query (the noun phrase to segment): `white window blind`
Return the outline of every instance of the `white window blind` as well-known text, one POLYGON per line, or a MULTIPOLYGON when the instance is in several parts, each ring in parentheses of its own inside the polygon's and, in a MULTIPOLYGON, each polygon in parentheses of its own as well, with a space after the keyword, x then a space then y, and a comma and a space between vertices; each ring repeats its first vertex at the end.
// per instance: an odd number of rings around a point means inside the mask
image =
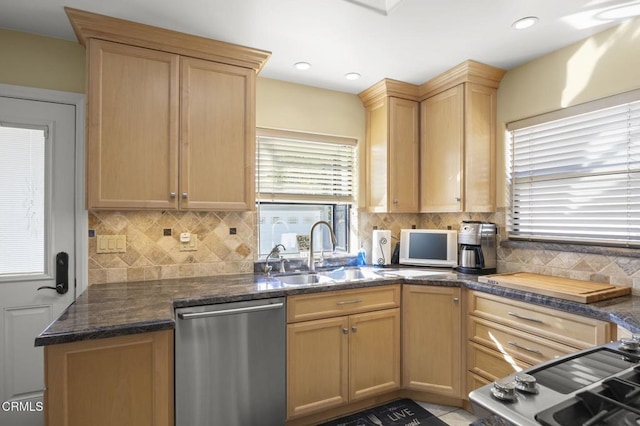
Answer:
POLYGON ((640 99, 640 93, 636 91, 566 110, 559 114, 552 113, 508 125, 512 144, 511 185, 511 210, 507 223, 509 238, 627 246, 640 246, 640 99))
POLYGON ((354 191, 355 183, 355 140, 321 135, 258 129, 257 138, 256 183, 259 201, 270 201, 322 202, 328 203, 353 202, 355 197, 354 191))
POLYGON ((45 273, 45 154, 46 150, 45 143, 46 138, 44 129, 25 128, 18 125, 0 124, 0 236, 0 276, 29 275, 45 273))

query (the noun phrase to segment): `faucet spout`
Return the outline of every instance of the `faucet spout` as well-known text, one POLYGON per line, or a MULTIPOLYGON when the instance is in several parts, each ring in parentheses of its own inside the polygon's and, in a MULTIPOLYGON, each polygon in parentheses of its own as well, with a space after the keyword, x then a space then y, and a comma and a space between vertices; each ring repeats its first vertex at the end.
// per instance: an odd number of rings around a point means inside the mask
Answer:
POLYGON ((326 221, 316 221, 311 227, 310 231, 310 235, 309 246, 310 244, 309 253, 308 266, 309 272, 315 272, 314 251, 314 232, 315 228, 319 225, 325 225, 329 229, 331 241, 334 248, 337 243, 336 237, 332 229, 330 224, 326 221))
MULTIPOLYGON (((271 272, 272 268, 269 264, 269 258, 273 256, 274 258, 276 257, 280 258, 280 248, 281 246, 282 250, 286 250, 286 248, 281 244, 277 244, 266 257, 264 267, 264 271, 265 275, 267 275, 271 272)), ((281 263, 281 270, 283 267, 283 263, 281 263)))

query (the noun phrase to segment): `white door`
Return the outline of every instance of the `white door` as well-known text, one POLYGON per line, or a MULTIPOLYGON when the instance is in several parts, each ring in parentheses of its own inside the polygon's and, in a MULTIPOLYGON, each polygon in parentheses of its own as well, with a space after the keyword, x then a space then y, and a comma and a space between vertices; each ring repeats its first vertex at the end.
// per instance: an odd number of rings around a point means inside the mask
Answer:
POLYGON ((34 347, 34 338, 75 299, 75 235, 76 211, 75 204, 76 106, 67 104, 20 99, 0 96, 0 403, 0 425, 43 425, 44 360, 42 347, 34 347), (56 287, 56 275, 61 279, 66 268, 69 290, 62 295, 53 289, 39 287, 56 287), (68 266, 61 260, 64 255, 57 256, 60 252, 68 253, 68 266))

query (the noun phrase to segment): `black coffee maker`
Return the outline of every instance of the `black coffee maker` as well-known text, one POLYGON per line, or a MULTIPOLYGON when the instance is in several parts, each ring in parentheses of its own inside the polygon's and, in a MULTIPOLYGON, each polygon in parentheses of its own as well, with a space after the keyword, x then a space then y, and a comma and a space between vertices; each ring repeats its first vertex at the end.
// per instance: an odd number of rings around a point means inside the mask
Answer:
POLYGON ((496 240, 497 228, 495 223, 475 221, 463 221, 458 232, 459 256, 459 264, 457 270, 463 273, 480 275, 496 273, 496 240))

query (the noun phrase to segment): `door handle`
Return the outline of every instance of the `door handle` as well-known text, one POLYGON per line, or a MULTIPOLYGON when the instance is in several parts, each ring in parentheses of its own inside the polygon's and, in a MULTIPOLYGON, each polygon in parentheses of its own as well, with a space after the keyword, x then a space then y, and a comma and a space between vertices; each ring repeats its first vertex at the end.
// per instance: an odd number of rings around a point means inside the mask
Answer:
POLYGON ((197 312, 178 313, 178 317, 183 320, 196 319, 219 316, 226 315, 243 314, 252 312, 279 309, 284 307, 284 303, 272 303, 274 304, 269 304, 252 306, 241 308, 224 309, 215 311, 197 312))
POLYGON ((51 289, 55 290, 60 294, 65 294, 68 292, 69 286, 68 269, 69 257, 66 252, 59 252, 56 256, 56 283, 55 287, 49 286, 41 286, 36 290, 47 289, 51 289))

